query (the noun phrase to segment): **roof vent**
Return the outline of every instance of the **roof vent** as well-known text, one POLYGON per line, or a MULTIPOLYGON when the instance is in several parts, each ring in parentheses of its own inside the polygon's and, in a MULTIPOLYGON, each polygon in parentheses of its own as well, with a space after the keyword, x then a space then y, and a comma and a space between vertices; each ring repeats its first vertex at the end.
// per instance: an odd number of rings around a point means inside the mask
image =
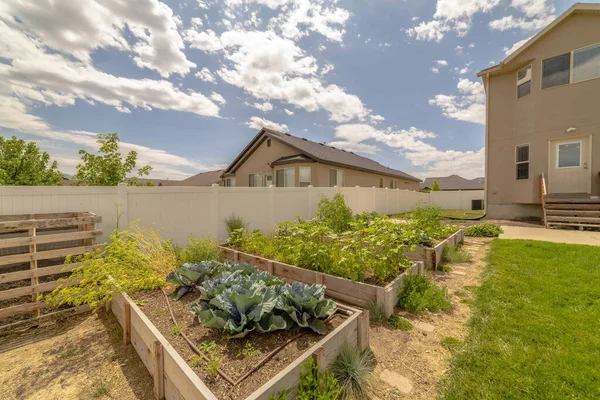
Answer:
POLYGON ((318 143, 323 146, 326 144, 322 143, 318 143))
POLYGON ((291 134, 287 133, 284 134, 287 136, 293 136, 291 134))
POLYGON ((356 154, 355 153, 351 151, 350 153, 352 154, 356 154))
POLYGON ((347 152, 343 149, 341 149, 342 152, 347 152))
POLYGON ((331 146, 331 148, 336 149, 335 147, 331 146))
POLYGON ((301 138, 302 140, 307 141, 309 141, 305 138, 301 138))

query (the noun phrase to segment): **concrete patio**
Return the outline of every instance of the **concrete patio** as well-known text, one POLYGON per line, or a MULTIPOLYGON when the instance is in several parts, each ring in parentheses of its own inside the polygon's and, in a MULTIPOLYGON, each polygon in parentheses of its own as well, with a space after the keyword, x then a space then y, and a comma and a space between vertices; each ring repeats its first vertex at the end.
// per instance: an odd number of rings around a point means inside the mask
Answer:
POLYGON ((502 225, 504 233, 500 235, 500 239, 522 239, 543 241, 559 243, 579 244, 600 246, 600 231, 583 231, 552 229, 546 229, 542 227, 526 227, 502 225))

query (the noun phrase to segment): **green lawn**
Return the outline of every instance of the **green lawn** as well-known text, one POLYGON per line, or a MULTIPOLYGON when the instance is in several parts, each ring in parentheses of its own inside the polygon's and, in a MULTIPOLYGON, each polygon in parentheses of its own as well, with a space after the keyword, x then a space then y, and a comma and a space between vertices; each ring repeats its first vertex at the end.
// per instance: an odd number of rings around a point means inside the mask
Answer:
MULTIPOLYGON (((482 210, 454 210, 450 209, 448 210, 441 210, 442 217, 448 217, 464 219, 466 220, 480 217, 486 212, 482 210)), ((395 214, 390 215, 391 218, 410 218, 412 215, 411 211, 407 213, 395 214)))
POLYGON ((444 380, 440 398, 448 399, 600 399, 600 248, 595 247, 515 240, 494 240, 482 286, 475 291, 474 312, 467 339, 453 360, 448 378, 444 380))

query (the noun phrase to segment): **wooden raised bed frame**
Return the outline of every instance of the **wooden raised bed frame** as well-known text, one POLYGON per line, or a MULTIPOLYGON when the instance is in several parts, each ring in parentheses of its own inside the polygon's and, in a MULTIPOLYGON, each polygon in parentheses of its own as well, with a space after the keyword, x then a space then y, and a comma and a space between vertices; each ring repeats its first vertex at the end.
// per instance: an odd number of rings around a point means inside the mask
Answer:
POLYGON ((289 282, 297 281, 309 284, 317 283, 326 285, 326 295, 332 298, 355 306, 366 307, 368 303, 375 302, 382 308, 385 313, 386 318, 392 315, 398 300, 398 292, 401 288, 404 278, 409 274, 418 274, 423 272, 423 262, 416 262, 404 272, 384 287, 358 282, 354 282, 348 279, 287 264, 243 252, 221 245, 220 248, 225 259, 230 261, 247 263, 281 278, 289 282))
MULTIPOLYGON (((192 400, 217 400, 217 398, 140 309, 127 295, 123 294, 113 298, 110 307, 123 329, 123 341, 132 344, 154 380, 154 394, 157 399, 192 400)), ((270 395, 287 389, 292 394, 299 380, 301 367, 309 357, 314 357, 320 368, 325 368, 333 362, 338 354, 342 344, 347 343, 366 349, 369 345, 369 312, 343 306, 338 304, 338 308, 348 311, 351 315, 338 326, 284 369, 249 396, 245 400, 268 400, 270 395)))
POLYGON ((443 252, 445 245, 457 245, 464 241, 464 233, 462 229, 459 230, 432 248, 419 247, 414 251, 408 251, 404 253, 412 260, 423 261, 425 269, 436 269, 442 261, 443 252))

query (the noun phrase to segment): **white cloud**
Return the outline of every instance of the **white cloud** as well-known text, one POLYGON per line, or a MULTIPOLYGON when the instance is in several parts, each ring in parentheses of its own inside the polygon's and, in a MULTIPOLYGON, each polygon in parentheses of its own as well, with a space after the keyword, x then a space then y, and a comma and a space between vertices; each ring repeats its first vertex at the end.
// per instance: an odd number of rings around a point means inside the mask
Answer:
POLYGON ((199 71, 194 75, 203 81, 208 82, 215 84, 217 83, 216 79, 209 69, 207 67, 203 67, 202 70, 199 71))
POLYGON ((210 96, 211 99, 217 103, 221 104, 222 105, 227 103, 227 102, 223 96, 218 93, 214 92, 212 92, 210 96))
POLYGON ((481 124, 485 124, 485 94, 483 84, 479 82, 473 82, 467 79, 461 78, 457 86, 459 93, 458 95, 449 95, 437 94, 434 98, 429 100, 429 104, 437 106, 441 108, 443 113, 446 117, 458 120, 481 124))
POLYGON ((500 0, 437 0, 435 13, 432 20, 422 22, 418 25, 407 30, 408 35, 419 40, 435 41, 439 42, 448 32, 453 31, 460 37, 465 36, 470 29, 472 22, 472 18, 475 14, 482 13, 486 13, 490 11, 499 4, 500 0))
POLYGON ((268 112, 273 110, 273 105, 269 102, 265 102, 263 103, 258 103, 248 104, 248 105, 264 112, 268 112))
POLYGON ((431 66, 430 71, 436 74, 440 72, 439 68, 437 67, 432 67, 431 66))
POLYGON ((215 52, 223 49, 223 47, 220 39, 217 35, 213 30, 209 29, 205 31, 198 31, 196 27, 188 29, 184 33, 184 37, 186 42, 190 43, 190 47, 196 49, 203 50, 207 52, 215 52))
POLYGON ((540 30, 551 22, 555 19, 555 15, 550 15, 542 18, 538 18, 530 20, 527 20, 523 18, 517 18, 511 15, 499 19, 491 21, 489 24, 490 28, 495 30, 504 31, 512 29, 519 29, 525 31, 531 31, 540 30))
POLYGON ((253 129, 259 130, 263 128, 268 128, 283 132, 287 132, 289 127, 285 124, 281 124, 256 116, 252 116, 246 123, 247 126, 253 129))
POLYGON ((64 1, 56 2, 45 0, 26 2, 8 0, 0 3, 0 14, 8 25, 28 31, 30 35, 37 37, 50 47, 70 55, 86 65, 90 65, 92 52, 99 48, 114 49, 132 54, 133 60, 138 67, 155 70, 164 78, 174 73, 184 75, 197 65, 187 59, 183 51, 184 44, 177 28, 177 18, 167 5, 156 0, 139 0, 123 2, 114 1, 84 0, 74 2, 64 1), (16 22, 11 16, 17 16, 20 22, 16 22))
POLYGON ((458 45, 455 47, 455 51, 457 55, 462 55, 463 53, 464 47, 460 45, 458 45))
POLYGON ((531 18, 536 17, 543 17, 547 15, 555 13, 555 7, 553 4, 549 4, 546 0, 512 0, 511 6, 518 9, 523 12, 526 16, 531 18))
POLYGON ((361 151, 373 155, 378 147, 362 143, 367 140, 374 140, 396 149, 399 154, 407 158, 413 166, 426 169, 426 172, 415 173, 421 176, 444 176, 456 173, 468 178, 474 178, 483 175, 485 152, 483 148, 478 151, 468 151, 440 150, 425 141, 437 137, 434 133, 412 127, 406 130, 395 131, 391 129, 379 130, 369 125, 361 124, 347 124, 336 127, 335 136, 343 140, 330 143, 330 145, 352 151, 361 151))
POLYGON ((473 48, 475 48, 476 44, 475 43, 471 43, 467 46, 472 49, 473 48))
POLYGON ((382 122, 386 119, 383 116, 379 115, 369 115, 369 118, 371 122, 376 124, 380 122, 382 122))
POLYGON ((437 60, 436 63, 437 64, 441 66, 447 66, 448 64, 449 63, 445 60, 437 60))
POLYGON ((363 143, 354 143, 342 141, 334 141, 326 144, 336 148, 345 150, 351 152, 369 154, 376 154, 380 149, 376 146, 363 143))
POLYGON ((526 38, 515 43, 509 48, 510 47, 504 47, 504 50, 505 54, 507 57, 513 53, 517 50, 532 38, 534 36, 529 36, 531 37, 526 38))
POLYGON ((320 76, 323 76, 335 69, 335 66, 332 64, 325 64, 322 68, 320 72, 320 76))
POLYGON ((284 112, 289 116, 295 115, 294 114, 294 112, 288 109, 284 109, 284 112))

